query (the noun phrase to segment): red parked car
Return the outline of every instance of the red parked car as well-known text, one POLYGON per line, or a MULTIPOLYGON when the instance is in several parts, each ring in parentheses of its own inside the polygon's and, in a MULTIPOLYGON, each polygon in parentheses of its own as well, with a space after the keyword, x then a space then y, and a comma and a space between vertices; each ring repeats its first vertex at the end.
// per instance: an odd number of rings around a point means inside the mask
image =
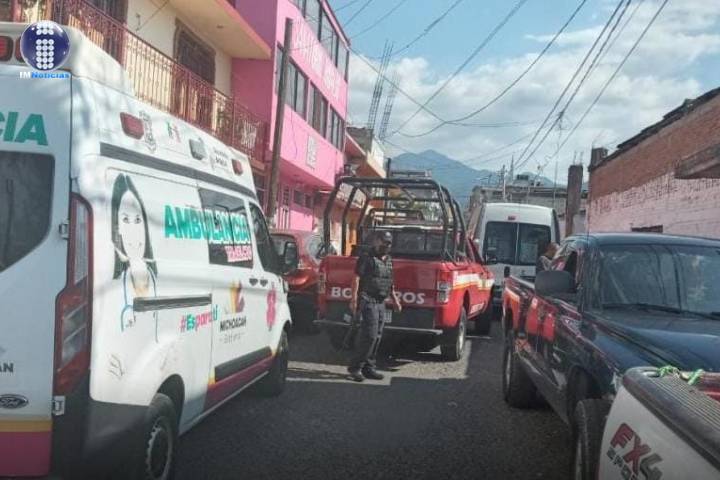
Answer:
POLYGON ((316 314, 317 296, 317 287, 322 240, 322 236, 318 233, 295 230, 272 230, 271 235, 275 244, 276 251, 283 252, 287 243, 292 242, 296 243, 298 250, 299 264, 296 270, 284 276, 289 286, 288 300, 294 325, 302 329, 311 329, 316 314))

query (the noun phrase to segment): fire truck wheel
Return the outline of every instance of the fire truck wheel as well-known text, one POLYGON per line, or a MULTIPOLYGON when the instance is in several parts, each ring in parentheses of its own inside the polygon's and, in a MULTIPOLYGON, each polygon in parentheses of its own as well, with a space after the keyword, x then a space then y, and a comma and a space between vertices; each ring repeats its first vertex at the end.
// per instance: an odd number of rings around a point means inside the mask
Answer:
POLYGON ((476 317, 475 323, 474 334, 481 336, 485 336, 489 334, 491 330, 492 323, 494 315, 493 316, 494 311, 492 303, 486 307, 485 311, 476 317))
POLYGON ((572 459, 573 480, 590 480, 596 478, 603 433, 606 419, 610 406, 603 400, 592 399, 579 402, 576 408, 572 428, 574 444, 572 459))
POLYGON ((441 354, 444 359, 450 361, 457 361, 461 359, 464 352, 465 346, 467 322, 467 314, 464 308, 461 311, 460 318, 456 327, 446 332, 445 337, 441 346, 441 354))
POLYGON ((505 349, 503 359, 503 395, 506 402, 511 406, 517 408, 529 408, 536 405, 536 388, 532 381, 525 371, 518 359, 515 351, 513 334, 508 332, 505 344, 505 349))

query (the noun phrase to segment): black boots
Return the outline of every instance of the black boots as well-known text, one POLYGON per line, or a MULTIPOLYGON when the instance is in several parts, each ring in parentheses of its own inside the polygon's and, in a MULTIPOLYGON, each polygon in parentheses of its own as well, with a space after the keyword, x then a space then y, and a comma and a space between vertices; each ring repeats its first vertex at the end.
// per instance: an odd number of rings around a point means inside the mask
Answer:
POLYGON ((366 368, 362 370, 362 375, 366 378, 372 380, 380 380, 384 379, 384 375, 383 375, 378 372, 373 368, 366 368))

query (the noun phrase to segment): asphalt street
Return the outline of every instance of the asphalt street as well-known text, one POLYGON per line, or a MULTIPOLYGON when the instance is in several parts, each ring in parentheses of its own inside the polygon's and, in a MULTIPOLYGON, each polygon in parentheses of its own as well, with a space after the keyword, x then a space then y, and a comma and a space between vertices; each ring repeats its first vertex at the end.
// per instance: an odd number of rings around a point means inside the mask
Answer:
POLYGON ((217 479, 449 479, 564 479, 569 477, 570 450, 568 429, 548 407, 522 411, 509 408, 502 400, 501 389, 502 344, 499 337, 470 337, 465 357, 460 362, 448 363, 441 361, 438 350, 429 353, 395 354, 384 359, 380 366, 386 378, 379 382, 353 383, 345 377, 345 354, 334 350, 325 335, 293 336, 291 340, 291 360, 287 389, 279 398, 265 399, 245 392, 210 416, 180 440, 178 474, 182 480, 217 479))

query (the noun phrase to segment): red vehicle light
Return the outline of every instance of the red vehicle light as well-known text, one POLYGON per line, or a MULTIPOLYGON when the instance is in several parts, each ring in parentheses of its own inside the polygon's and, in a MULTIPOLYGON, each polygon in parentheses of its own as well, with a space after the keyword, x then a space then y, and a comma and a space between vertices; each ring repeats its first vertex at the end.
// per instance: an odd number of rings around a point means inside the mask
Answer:
POLYGON ((13 42, 12 38, 5 36, 0 36, 0 61, 7 61, 11 59, 13 54, 13 42))
POLYGON ((139 139, 144 136, 144 126, 143 121, 139 118, 124 112, 120 113, 122 128, 125 134, 133 138, 139 139))
POLYGON ((233 170, 236 175, 242 175, 244 170, 243 169, 242 163, 240 160, 234 159, 232 161, 233 170))
POLYGON ((90 205, 78 195, 72 194, 71 199, 66 285, 56 299, 55 366, 54 391, 58 396, 70 393, 88 371, 90 364, 90 353, 92 310, 92 287, 93 283, 92 264, 92 213, 90 205))
POLYGON ((22 58, 21 47, 21 43, 19 37, 15 43, 15 57, 18 62, 25 63, 25 61, 23 57, 22 58))

